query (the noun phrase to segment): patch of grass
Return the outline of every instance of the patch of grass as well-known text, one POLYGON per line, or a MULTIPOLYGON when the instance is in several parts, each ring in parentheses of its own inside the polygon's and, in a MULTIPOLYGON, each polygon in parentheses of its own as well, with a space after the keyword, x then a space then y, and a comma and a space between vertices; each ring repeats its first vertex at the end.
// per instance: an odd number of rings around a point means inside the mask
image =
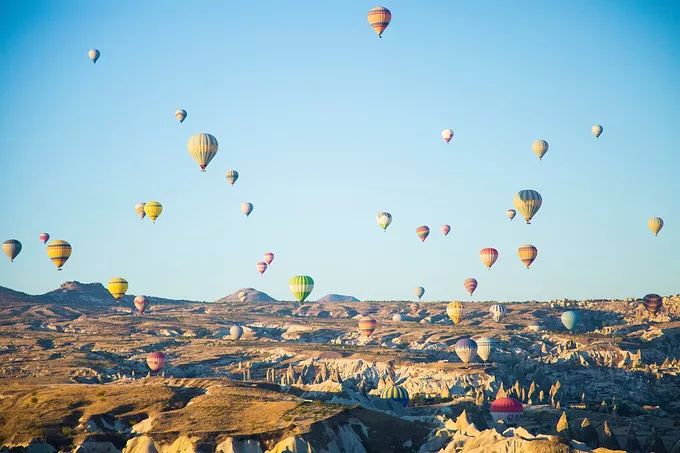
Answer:
POLYGON ((61 432, 64 437, 70 437, 73 433, 73 428, 68 426, 64 426, 61 428, 61 432))

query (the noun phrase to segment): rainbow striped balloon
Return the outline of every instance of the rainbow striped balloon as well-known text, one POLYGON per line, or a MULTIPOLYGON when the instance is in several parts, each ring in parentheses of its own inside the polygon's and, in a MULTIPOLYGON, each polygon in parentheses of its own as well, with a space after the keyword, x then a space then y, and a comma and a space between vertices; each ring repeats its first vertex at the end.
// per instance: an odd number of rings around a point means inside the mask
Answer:
POLYGON ((663 302, 661 296, 657 294, 646 294, 642 300, 642 303, 646 310, 653 315, 657 314, 661 310, 663 302))
POLYGON ((416 229, 416 233, 423 243, 424 242, 428 236, 430 232, 430 230, 428 226, 421 226, 416 229))
POLYGON ((529 189, 525 189, 516 194, 513 201, 515 207, 522 215, 525 219, 527 224, 530 224, 533 217, 538 211, 542 204, 542 197, 537 191, 529 189))
POLYGON ((364 316, 358 320, 358 328, 361 334, 366 337, 370 337, 372 333, 376 330, 377 325, 377 321, 373 318, 369 316, 364 316))
POLYGON ((292 277, 289 281, 289 286, 290 290, 294 296, 299 302, 303 302, 309 295, 313 291, 314 285, 314 280, 309 276, 298 275, 292 277))
POLYGON ((390 23, 391 19, 391 14, 390 10, 386 8, 381 6, 382 7, 376 7, 369 10, 367 18, 370 25, 378 36, 381 38, 384 31, 390 23))
POLYGON ((454 349, 461 361, 467 365, 474 357, 477 352, 477 345, 475 341, 468 338, 464 338, 459 340, 454 346, 454 349))
POLYGON ((480 251, 480 258, 482 262, 486 267, 490 269, 497 260, 498 258, 498 251, 493 248, 485 248, 480 251))
POLYGON ((464 286, 469 295, 473 294, 478 285, 477 279, 473 278, 466 278, 464 282, 464 286))
POLYGON ((527 269, 528 269, 537 256, 538 252, 537 248, 534 246, 529 244, 525 244, 518 248, 518 255, 520 259, 525 265, 527 269))
POLYGON ((409 399, 409 395, 406 389, 401 386, 395 385, 387 385, 382 391, 380 397, 382 399, 386 399, 394 401, 400 404, 404 407, 407 407, 409 399))

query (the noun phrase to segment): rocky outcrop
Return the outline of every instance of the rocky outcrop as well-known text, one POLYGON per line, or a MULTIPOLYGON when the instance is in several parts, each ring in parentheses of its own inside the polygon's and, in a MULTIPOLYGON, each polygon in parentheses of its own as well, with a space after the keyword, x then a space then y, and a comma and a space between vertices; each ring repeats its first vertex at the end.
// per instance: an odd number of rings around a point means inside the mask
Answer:
POLYGON ((214 303, 235 303, 242 302, 238 295, 241 293, 245 293, 245 302, 250 303, 277 302, 276 300, 267 294, 263 292, 257 290, 253 288, 242 288, 235 291, 235 292, 214 301, 214 303))
POLYGON ((334 302, 359 302, 359 299, 353 296, 337 294, 327 294, 317 300, 317 303, 334 302))

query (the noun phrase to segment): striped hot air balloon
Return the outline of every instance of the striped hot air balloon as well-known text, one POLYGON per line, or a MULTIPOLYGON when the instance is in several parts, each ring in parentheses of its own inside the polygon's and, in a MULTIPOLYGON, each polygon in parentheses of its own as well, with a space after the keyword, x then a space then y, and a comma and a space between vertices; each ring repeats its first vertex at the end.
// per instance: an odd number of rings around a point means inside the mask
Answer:
POLYGON ((156 372, 161 370, 164 366, 166 361, 166 355, 159 351, 154 352, 150 352, 147 356, 147 364, 149 368, 152 372, 156 372))
POLYGON ((424 242, 428 236, 430 232, 430 231, 429 227, 425 226, 421 226, 416 229, 416 233, 423 243, 424 242))
POLYGON ((477 279, 473 278, 466 278, 464 282, 464 286, 469 295, 471 296, 474 292, 478 285, 477 279))
POLYGON ((561 316, 561 321, 565 327, 569 330, 573 330, 578 322, 580 318, 579 312, 575 311, 564 311, 561 316))
POLYGON ((61 271, 62 267, 69 258, 72 252, 72 248, 70 244, 63 240, 52 240, 47 246, 47 254, 53 263, 57 266, 57 270, 61 271))
POLYGON ((226 171, 226 179, 229 184, 233 186, 238 179, 239 177, 239 173, 235 170, 230 170, 232 169, 226 171))
POLYGON ((175 112, 175 116, 177 120, 181 123, 186 119, 187 115, 187 114, 186 110, 182 109, 180 109, 175 112))
POLYGON ((474 357, 477 352, 477 345, 475 341, 471 339, 467 338, 459 339, 454 346, 454 349, 461 361, 467 365, 474 357))
POLYGON ((516 214, 516 211, 513 209, 508 209, 506 212, 506 216, 511 220, 513 220, 516 214))
POLYGON ((309 276, 298 275, 292 277, 289 281, 289 286, 290 290, 294 296, 298 301, 302 303, 309 295, 313 291, 314 285, 314 280, 309 276))
POLYGON ((15 239, 11 239, 3 242, 2 249, 11 262, 15 259, 22 250, 22 246, 21 242, 15 239))
POLYGON ((148 306, 149 302, 147 297, 143 295, 138 295, 134 298, 133 302, 135 306, 141 315, 145 312, 147 306, 148 306))
POLYGON ((408 407, 409 396, 408 392, 404 387, 397 385, 388 385, 383 389, 381 393, 380 398, 394 401, 400 404, 404 407, 408 407))
POLYGON ((143 219, 146 215, 144 208, 145 208, 145 203, 143 202, 139 202, 135 204, 135 212, 137 216, 141 219, 143 219))
POLYGON ((532 144, 532 149, 539 159, 540 160, 542 160, 542 157, 547 153, 549 146, 548 142, 544 140, 535 140, 532 144))
POLYGON ((644 307, 650 314, 654 315, 658 313, 661 309, 663 304, 661 295, 656 294, 647 294, 642 298, 642 303, 644 307))
POLYGON ((369 316, 364 316, 359 319, 358 323, 358 327, 359 331, 362 335, 366 337, 370 337, 375 330, 377 326, 377 321, 373 318, 369 316))
POLYGON ((270 252, 268 252, 264 254, 264 260, 267 265, 269 265, 273 262, 274 258, 274 253, 270 252))
POLYGON ((252 212, 254 207, 252 203, 248 202, 243 202, 240 207, 241 212, 246 215, 247 218, 252 212))
POLYGON ((229 335, 232 340, 237 341, 242 337, 243 333, 243 329, 241 326, 237 325, 232 325, 234 326, 231 326, 229 331, 229 335))
POLYGON ((659 217, 651 217, 648 221, 648 228, 651 230, 655 237, 656 237, 664 225, 663 219, 659 217))
POLYGON ((537 256, 538 252, 537 248, 534 246, 529 244, 525 244, 518 248, 518 255, 520 259, 525 265, 527 269, 528 269, 537 256))
POLYGON ((40 241, 45 245, 50 238, 50 236, 48 233, 44 232, 42 233, 41 233, 39 237, 40 241))
POLYGON ((450 225, 446 224, 443 224, 440 229, 442 234, 445 236, 447 236, 451 230, 451 229, 450 225))
POLYGON ((368 22, 378 36, 381 38, 384 31, 390 23, 391 19, 391 14, 390 10, 381 6, 372 8, 368 13, 368 22))
POLYGON ((498 258, 498 251, 493 248, 484 248, 480 250, 480 259, 485 266, 490 269, 497 260, 498 258))
POLYGON ((481 337, 475 340, 477 346, 477 354, 484 362, 488 361, 491 355, 492 351, 494 347, 494 342, 492 338, 485 337, 481 337))
POLYGON ((379 212, 376 217, 377 222, 380 227, 385 231, 392 221, 392 216, 390 213, 386 212, 379 212))
POLYGON ((533 217, 538 211, 542 204, 542 197, 536 190, 525 189, 517 193, 514 198, 514 206, 522 215, 525 219, 527 224, 530 224, 533 217))
POLYGON ((118 277, 116 278, 112 278, 108 283, 107 288, 113 297, 116 301, 120 300, 125 294, 128 288, 128 282, 123 278, 118 277))
POLYGON ((490 412, 492 417, 495 422, 516 423, 523 413, 523 406, 521 402, 514 398, 505 396, 497 399, 491 403, 490 412))
POLYGON ((463 318, 464 310, 463 303, 459 301, 451 301, 446 308, 446 312, 449 317, 455 325, 458 325, 463 318))
POLYGON ((442 130, 441 135, 443 140, 447 143, 448 143, 453 139, 454 135, 454 131, 451 129, 447 129, 449 128, 442 130))
POLYGON ((594 124, 591 129, 592 135, 596 137, 597 139, 602 134, 603 130, 603 126, 602 126, 598 124, 594 124))
POLYGON ((262 261, 256 264, 256 268, 258 272, 262 275, 266 270, 268 266, 266 262, 262 261))
POLYGON ((494 321, 499 322, 503 319, 507 312, 507 308, 502 304, 497 303, 492 305, 489 309, 489 311, 494 321))
POLYGON ((420 300, 424 294, 425 290, 423 287, 416 287, 414 290, 414 292, 417 298, 420 300))
POLYGON ((190 156, 194 159, 204 173, 207 166, 214 157, 218 150, 218 142, 216 138, 210 134, 204 133, 199 133, 190 138, 187 144, 187 149, 190 156))
POLYGON ((88 52, 88 56, 93 63, 96 63, 97 61, 100 57, 100 51, 97 49, 90 49, 88 52))
POLYGON ((151 219, 154 224, 156 220, 161 214, 163 209, 163 207, 160 202, 156 201, 150 201, 144 204, 144 211, 147 216, 151 219))

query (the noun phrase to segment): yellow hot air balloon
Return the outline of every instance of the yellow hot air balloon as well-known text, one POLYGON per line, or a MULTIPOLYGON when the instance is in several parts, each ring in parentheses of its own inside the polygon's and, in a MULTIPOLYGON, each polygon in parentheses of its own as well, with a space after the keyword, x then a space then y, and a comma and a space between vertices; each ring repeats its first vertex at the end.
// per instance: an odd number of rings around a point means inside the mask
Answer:
POLYGON ((52 240, 47 246, 47 253, 52 262, 56 265, 58 270, 61 271, 64 264, 69 258, 72 252, 72 248, 70 244, 63 240, 52 240))
POLYGON ((549 146, 548 142, 544 140, 535 140, 532 144, 532 149, 539 159, 540 160, 542 160, 542 157, 547 153, 549 146))
POLYGON ((536 190, 525 189, 517 193, 514 198, 514 206, 522 215, 525 219, 528 225, 533 217, 538 211, 542 205, 542 197, 536 190))
POLYGON ((384 31, 390 23, 391 19, 391 14, 390 10, 384 7, 376 7, 371 9, 368 13, 368 21, 370 25, 379 37, 381 38, 384 31))
POLYGON ((518 248, 518 255, 520 259, 525 265, 527 269, 528 269, 537 256, 538 252, 537 248, 534 246, 529 244, 525 244, 518 248))
POLYGON ((199 133, 190 138, 187 144, 188 154, 194 159, 204 173, 207 166, 217 153, 218 149, 218 142, 216 138, 210 134, 204 133, 199 133))
POLYGON ((125 294, 128 288, 128 282, 123 278, 117 277, 119 278, 112 278, 108 283, 107 287, 109 291, 113 297, 116 301, 120 300, 125 294))
POLYGON ((447 314, 455 325, 459 324, 463 317, 463 306, 462 302, 458 301, 451 301, 447 306, 446 310, 447 314))
POLYGON ((658 217, 651 217, 648 221, 648 226, 654 235, 656 237, 660 231, 663 227, 664 223, 662 219, 658 217))
POLYGON ((144 212, 155 224, 155 220, 161 215, 163 208, 160 202, 154 201, 150 201, 145 203, 144 208, 144 212))

